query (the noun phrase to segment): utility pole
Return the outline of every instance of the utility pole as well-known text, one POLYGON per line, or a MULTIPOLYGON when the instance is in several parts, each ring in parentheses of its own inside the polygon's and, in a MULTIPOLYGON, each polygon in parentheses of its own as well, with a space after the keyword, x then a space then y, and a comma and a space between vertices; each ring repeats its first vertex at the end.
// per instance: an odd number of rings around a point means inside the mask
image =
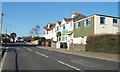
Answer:
POLYGON ((1 39, 1 45, 3 41, 2 40, 2 29, 3 17, 4 14, 2 12, 1 17, 1 22, 0 27, 1 33, 0 31, 1 39))

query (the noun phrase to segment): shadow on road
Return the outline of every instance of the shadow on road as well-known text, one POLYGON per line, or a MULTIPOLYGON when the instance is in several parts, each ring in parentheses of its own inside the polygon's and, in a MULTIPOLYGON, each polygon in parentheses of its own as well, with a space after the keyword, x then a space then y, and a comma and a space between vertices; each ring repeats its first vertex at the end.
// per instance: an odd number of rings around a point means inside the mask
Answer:
POLYGON ((2 54, 3 52, 2 58, 4 56, 5 52, 15 52, 15 70, 4 70, 1 72, 19 72, 18 69, 19 71, 18 64, 18 60, 17 51, 13 48, 7 48, 9 49, 5 48, 4 47, 2 54))
POLYGON ((16 47, 23 46, 21 47, 26 46, 39 46, 37 45, 32 45, 21 43, 23 44, 15 43, 8 43, 6 44, 2 44, 3 47, 16 47))

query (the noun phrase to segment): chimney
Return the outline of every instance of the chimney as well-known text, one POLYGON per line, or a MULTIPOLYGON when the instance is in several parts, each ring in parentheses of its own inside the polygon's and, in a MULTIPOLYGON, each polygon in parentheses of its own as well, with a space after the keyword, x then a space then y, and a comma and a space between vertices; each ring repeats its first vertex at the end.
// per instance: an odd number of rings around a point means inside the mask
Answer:
POLYGON ((80 13, 76 12, 73 12, 71 16, 71 18, 72 18, 78 15, 80 13))

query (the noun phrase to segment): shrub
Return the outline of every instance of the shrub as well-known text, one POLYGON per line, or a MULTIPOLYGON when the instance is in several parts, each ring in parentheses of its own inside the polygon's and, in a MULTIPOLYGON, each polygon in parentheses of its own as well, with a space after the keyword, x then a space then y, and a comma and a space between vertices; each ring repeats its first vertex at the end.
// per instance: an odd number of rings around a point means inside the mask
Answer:
POLYGON ((87 40, 87 44, 86 49, 88 51, 100 52, 107 53, 112 53, 116 54, 120 51, 117 50, 119 50, 118 45, 118 35, 116 34, 107 34, 105 35, 98 35, 88 36, 87 40))

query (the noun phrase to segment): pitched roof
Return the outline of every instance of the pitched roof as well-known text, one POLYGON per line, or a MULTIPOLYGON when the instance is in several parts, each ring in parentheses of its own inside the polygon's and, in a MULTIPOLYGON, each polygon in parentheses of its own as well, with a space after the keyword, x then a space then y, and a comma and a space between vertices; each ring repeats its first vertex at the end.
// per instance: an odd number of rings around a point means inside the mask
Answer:
POLYGON ((62 18, 67 22, 72 20, 72 18, 71 18, 62 18))
POLYGON ((57 24, 51 24, 51 26, 50 30, 52 30, 55 26, 57 24))
POLYGON ((88 17, 84 15, 79 13, 77 16, 73 17, 73 20, 78 20, 88 17))
POLYGON ((44 25, 44 29, 48 31, 52 30, 55 26, 57 24, 52 23, 48 23, 45 27, 44 25), (50 24, 50 28, 48 28, 48 24, 50 24))
POLYGON ((61 24, 61 22, 59 21, 57 21, 60 26, 61 24))

